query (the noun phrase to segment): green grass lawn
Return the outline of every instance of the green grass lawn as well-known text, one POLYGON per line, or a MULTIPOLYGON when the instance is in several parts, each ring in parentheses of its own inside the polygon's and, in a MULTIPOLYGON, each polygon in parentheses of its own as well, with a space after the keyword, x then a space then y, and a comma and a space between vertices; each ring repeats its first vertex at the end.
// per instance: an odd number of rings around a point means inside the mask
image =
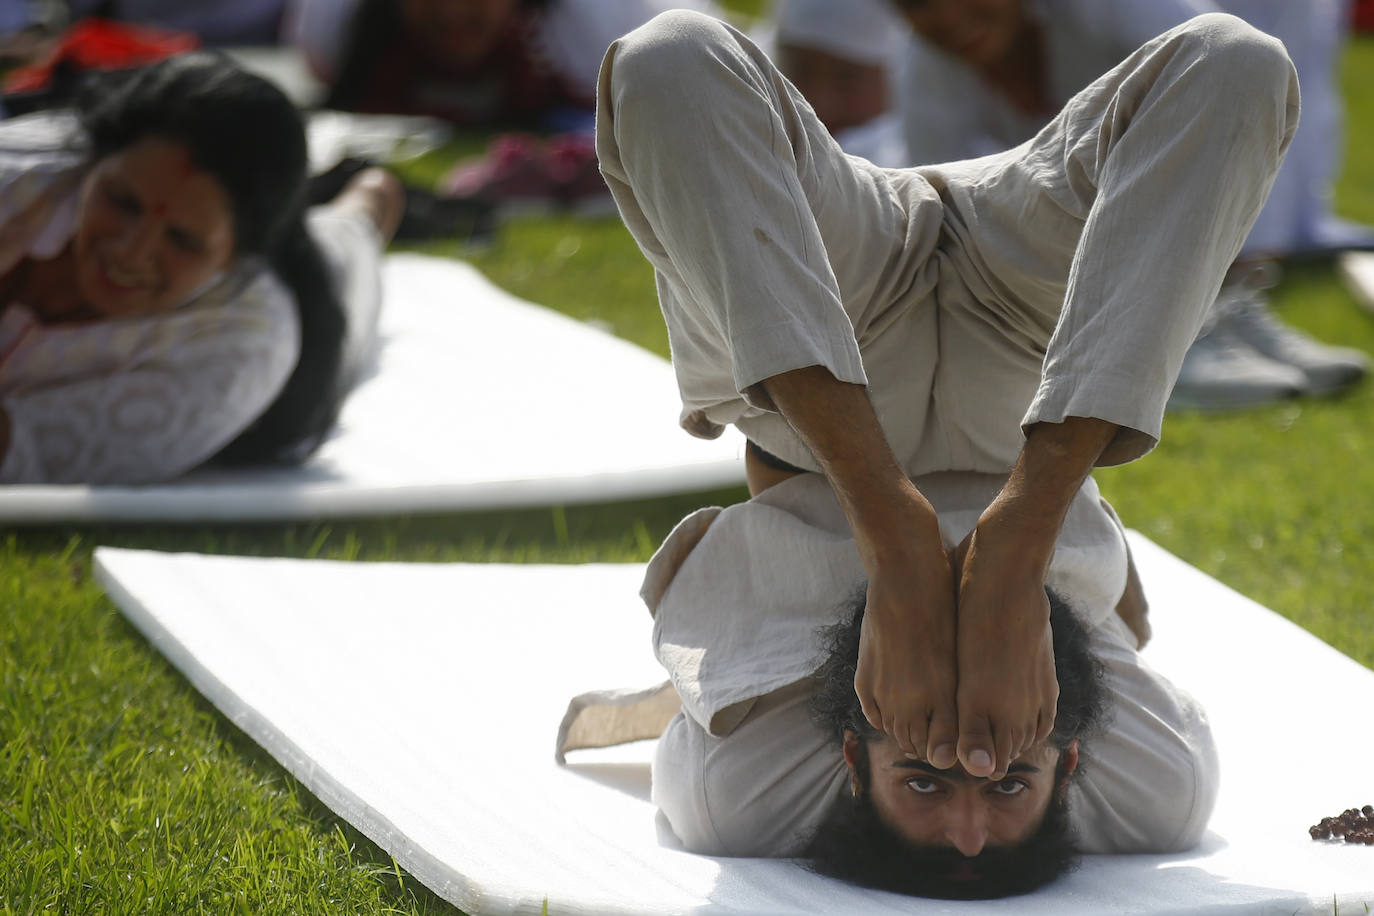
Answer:
MULTIPOLYGON (((0 535, 0 913, 425 913, 454 912, 315 799, 204 701, 121 617, 90 577, 90 551, 97 544, 243 554, 382 560, 561 562, 645 560, 676 519, 698 505, 741 500, 742 489, 653 501, 394 520, 275 526, 40 529, 0 535)), ((1102 486, 1129 524, 1251 597, 1283 613, 1364 663, 1374 665, 1374 516, 1370 504, 1374 486, 1374 384, 1343 397, 1233 415, 1170 417, 1157 453, 1136 464, 1099 474, 1102 486)), ((666 340, 654 302, 651 273, 618 223, 546 219, 510 223, 494 248, 470 258, 499 283, 517 293, 607 327, 666 356, 666 340)), ((1374 351, 1374 319, 1358 310, 1336 281, 1330 265, 1312 264, 1290 270, 1277 298, 1284 317, 1320 336, 1374 351)), ((1350 100, 1349 157, 1338 197, 1342 213, 1374 223, 1374 94, 1374 40, 1364 38, 1347 55, 1344 77, 1350 100)))

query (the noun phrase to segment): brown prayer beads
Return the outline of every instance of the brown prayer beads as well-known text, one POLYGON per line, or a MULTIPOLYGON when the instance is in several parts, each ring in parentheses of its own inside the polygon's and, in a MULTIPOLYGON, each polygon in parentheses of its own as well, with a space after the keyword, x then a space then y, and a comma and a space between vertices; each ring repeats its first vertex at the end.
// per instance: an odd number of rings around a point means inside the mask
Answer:
POLYGON ((1309 828, 1309 835, 1315 840, 1343 839, 1344 842, 1374 846, 1374 806, 1366 805, 1361 808, 1351 808, 1334 817, 1325 817, 1317 824, 1309 828))

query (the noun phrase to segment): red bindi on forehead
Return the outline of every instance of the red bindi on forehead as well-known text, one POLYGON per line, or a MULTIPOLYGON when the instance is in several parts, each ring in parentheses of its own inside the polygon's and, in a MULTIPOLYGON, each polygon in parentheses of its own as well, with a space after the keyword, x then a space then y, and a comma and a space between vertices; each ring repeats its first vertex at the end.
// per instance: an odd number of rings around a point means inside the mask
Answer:
POLYGON ((194 168, 189 152, 179 147, 173 150, 172 155, 174 159, 170 172, 172 179, 169 183, 166 196, 152 203, 151 210, 153 215, 157 218, 166 218, 171 200, 178 196, 181 188, 191 176, 194 168))

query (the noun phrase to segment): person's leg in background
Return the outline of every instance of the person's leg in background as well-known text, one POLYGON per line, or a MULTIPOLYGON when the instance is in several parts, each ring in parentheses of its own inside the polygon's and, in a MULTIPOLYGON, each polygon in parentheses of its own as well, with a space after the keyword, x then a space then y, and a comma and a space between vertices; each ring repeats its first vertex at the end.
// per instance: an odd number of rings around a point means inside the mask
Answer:
POLYGON ((1298 5, 1284 0, 1217 0, 1217 5, 1283 41, 1300 77, 1303 108, 1301 122, 1270 196, 1212 312, 1206 331, 1186 363, 1181 383, 1172 402, 1173 406, 1225 407, 1227 394, 1244 396, 1262 391, 1262 386, 1226 385, 1226 377, 1252 370, 1281 380, 1288 373, 1298 395, 1330 395, 1346 389, 1368 375, 1370 358, 1360 350, 1323 344, 1278 320, 1268 305, 1268 294, 1281 276, 1277 258, 1374 245, 1374 228, 1338 220, 1332 213, 1331 193, 1343 145, 1341 103, 1335 82, 1338 56, 1349 23, 1349 0, 1316 0, 1298 5))
POLYGON ((381 260, 384 249, 396 231, 404 206, 404 192, 398 179, 383 169, 371 168, 353 177, 330 203, 310 208, 306 220, 307 228, 324 255, 347 319, 347 327, 340 372, 343 391, 347 391, 358 381, 373 354, 381 305, 381 260))
POLYGON ((1164 404, 1184 356, 1258 214, 1298 121, 1296 76, 1280 44, 1231 16, 1216 14, 1192 20, 1147 44, 1078 95, 1033 141, 995 157, 918 169, 940 188, 959 247, 945 246, 973 294, 962 308, 941 299, 941 362, 936 396, 974 400, 943 413, 973 424, 991 408, 979 407, 977 391, 984 361, 957 356, 947 339, 947 327, 966 326, 969 341, 997 326, 1034 338, 1038 326, 1051 334, 1037 394, 1022 423, 1058 422, 1069 416, 1099 417, 1118 424, 1126 437, 1102 455, 1104 465, 1138 458, 1158 437, 1164 404))

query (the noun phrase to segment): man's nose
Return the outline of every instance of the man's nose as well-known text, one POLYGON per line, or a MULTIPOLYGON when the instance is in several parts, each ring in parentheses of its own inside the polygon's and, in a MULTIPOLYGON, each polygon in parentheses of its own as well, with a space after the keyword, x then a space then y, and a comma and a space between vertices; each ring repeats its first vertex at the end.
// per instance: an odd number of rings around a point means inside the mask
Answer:
POLYGON ((946 825, 946 838, 961 854, 970 857, 978 855, 985 846, 988 836, 987 821, 985 807, 978 798, 964 798, 953 803, 950 808, 946 825))

